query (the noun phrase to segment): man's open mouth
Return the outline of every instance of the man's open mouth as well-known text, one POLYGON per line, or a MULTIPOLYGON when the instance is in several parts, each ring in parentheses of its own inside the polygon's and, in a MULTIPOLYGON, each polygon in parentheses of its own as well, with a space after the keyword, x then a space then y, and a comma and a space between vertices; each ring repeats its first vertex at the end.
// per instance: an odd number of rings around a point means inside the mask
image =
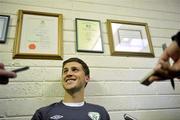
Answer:
POLYGON ((69 82, 74 81, 77 79, 66 79, 65 82, 69 82))

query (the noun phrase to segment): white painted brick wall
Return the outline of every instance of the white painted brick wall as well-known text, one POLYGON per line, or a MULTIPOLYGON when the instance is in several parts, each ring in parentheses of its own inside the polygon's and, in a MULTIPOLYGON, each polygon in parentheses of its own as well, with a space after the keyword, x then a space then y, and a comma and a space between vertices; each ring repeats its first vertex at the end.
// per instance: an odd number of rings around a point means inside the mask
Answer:
POLYGON ((0 61, 6 65, 6 68, 10 70, 14 68, 27 65, 30 66, 30 70, 18 74, 17 79, 12 79, 8 85, 4 86, 0 85, 0 120, 29 120, 35 111, 36 110, 41 107, 61 100, 64 92, 60 82, 61 78, 61 72, 62 60, 43 60, 21 59, 12 59, 13 45, 15 37, 17 17, 17 12, 19 9, 58 13, 63 14, 63 33, 64 59, 71 57, 79 57, 85 60, 90 67, 91 73, 91 80, 86 89, 86 99, 87 101, 105 106, 110 114, 112 120, 123 120, 123 114, 127 113, 141 120, 179 120, 180 116, 180 82, 176 79, 176 89, 174 92, 172 89, 169 81, 154 83, 148 87, 142 86, 138 81, 155 65, 158 58, 162 52, 161 45, 164 42, 168 44, 171 42, 169 38, 180 29, 180 7, 180 0, 94 0, 96 1, 89 0, 29 0, 0 0, 0 14, 10 15, 11 17, 8 33, 8 37, 5 44, 0 44, 0 61), (110 56, 109 44, 107 35, 106 20, 109 19, 124 20, 131 21, 144 22, 148 23, 155 54, 155 58, 130 57, 120 56, 110 56), (101 21, 102 33, 103 39, 104 53, 94 53, 76 52, 75 43, 75 18, 97 19, 101 21))

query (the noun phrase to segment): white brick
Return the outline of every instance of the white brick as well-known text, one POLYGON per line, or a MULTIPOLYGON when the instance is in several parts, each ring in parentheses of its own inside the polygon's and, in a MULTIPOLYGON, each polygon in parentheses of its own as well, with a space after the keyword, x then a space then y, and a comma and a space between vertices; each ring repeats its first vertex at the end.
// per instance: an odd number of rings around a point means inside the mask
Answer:
POLYGON ((86 100, 91 103, 94 103, 102 105, 110 111, 114 111, 129 110, 143 110, 164 109, 171 109, 180 107, 180 96, 166 95, 160 95, 162 96, 154 95, 136 95, 138 96, 132 95, 134 96, 97 96, 87 97, 86 100))
POLYGON ((12 82, 11 84, 11 79, 9 84, 5 86, 1 86, 0 89, 0 98, 8 98, 23 97, 33 97, 42 96, 42 90, 43 86, 42 85, 44 84, 40 83, 25 83, 27 82, 23 83, 14 83, 12 82), (7 92, 4 92, 5 91, 7 92))
POLYGON ((151 85, 149 86, 145 86, 141 84, 137 81, 138 82, 125 82, 127 81, 119 82, 121 81, 113 82, 105 82, 101 80, 98 81, 100 82, 89 82, 86 89, 86 94, 87 98, 89 96, 116 96, 133 95, 166 95, 164 94, 172 95, 176 95, 180 93, 180 83, 176 83, 175 87, 177 88, 174 91, 169 81, 165 82, 163 82, 159 83, 155 82, 151 85))
POLYGON ((64 90, 60 81, 59 82, 49 83, 45 83, 44 91, 43 92, 44 96, 49 97, 54 97, 61 96, 61 98, 64 94, 64 90))

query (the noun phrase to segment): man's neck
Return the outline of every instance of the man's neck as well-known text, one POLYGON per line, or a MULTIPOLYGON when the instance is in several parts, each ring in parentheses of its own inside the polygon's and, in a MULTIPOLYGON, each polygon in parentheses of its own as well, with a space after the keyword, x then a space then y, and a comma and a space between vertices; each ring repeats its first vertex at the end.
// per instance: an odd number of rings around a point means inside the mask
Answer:
POLYGON ((85 101, 84 100, 84 92, 79 92, 81 91, 74 93, 73 94, 68 92, 65 92, 64 99, 63 101, 67 103, 77 103, 85 101))

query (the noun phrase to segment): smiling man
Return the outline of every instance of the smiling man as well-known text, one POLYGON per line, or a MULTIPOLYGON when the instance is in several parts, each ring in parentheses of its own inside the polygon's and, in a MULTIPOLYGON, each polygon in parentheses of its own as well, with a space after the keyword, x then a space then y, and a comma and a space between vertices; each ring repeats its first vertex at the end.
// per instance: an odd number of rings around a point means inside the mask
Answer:
POLYGON ((85 102, 84 97, 85 88, 90 79, 90 73, 89 68, 85 62, 78 58, 71 58, 63 62, 62 77, 62 84, 65 91, 64 98, 63 100, 57 103, 52 104, 48 106, 38 109, 34 115, 33 114, 32 120, 110 120, 109 114, 108 113, 105 109, 104 107, 98 105, 87 103, 85 102))

